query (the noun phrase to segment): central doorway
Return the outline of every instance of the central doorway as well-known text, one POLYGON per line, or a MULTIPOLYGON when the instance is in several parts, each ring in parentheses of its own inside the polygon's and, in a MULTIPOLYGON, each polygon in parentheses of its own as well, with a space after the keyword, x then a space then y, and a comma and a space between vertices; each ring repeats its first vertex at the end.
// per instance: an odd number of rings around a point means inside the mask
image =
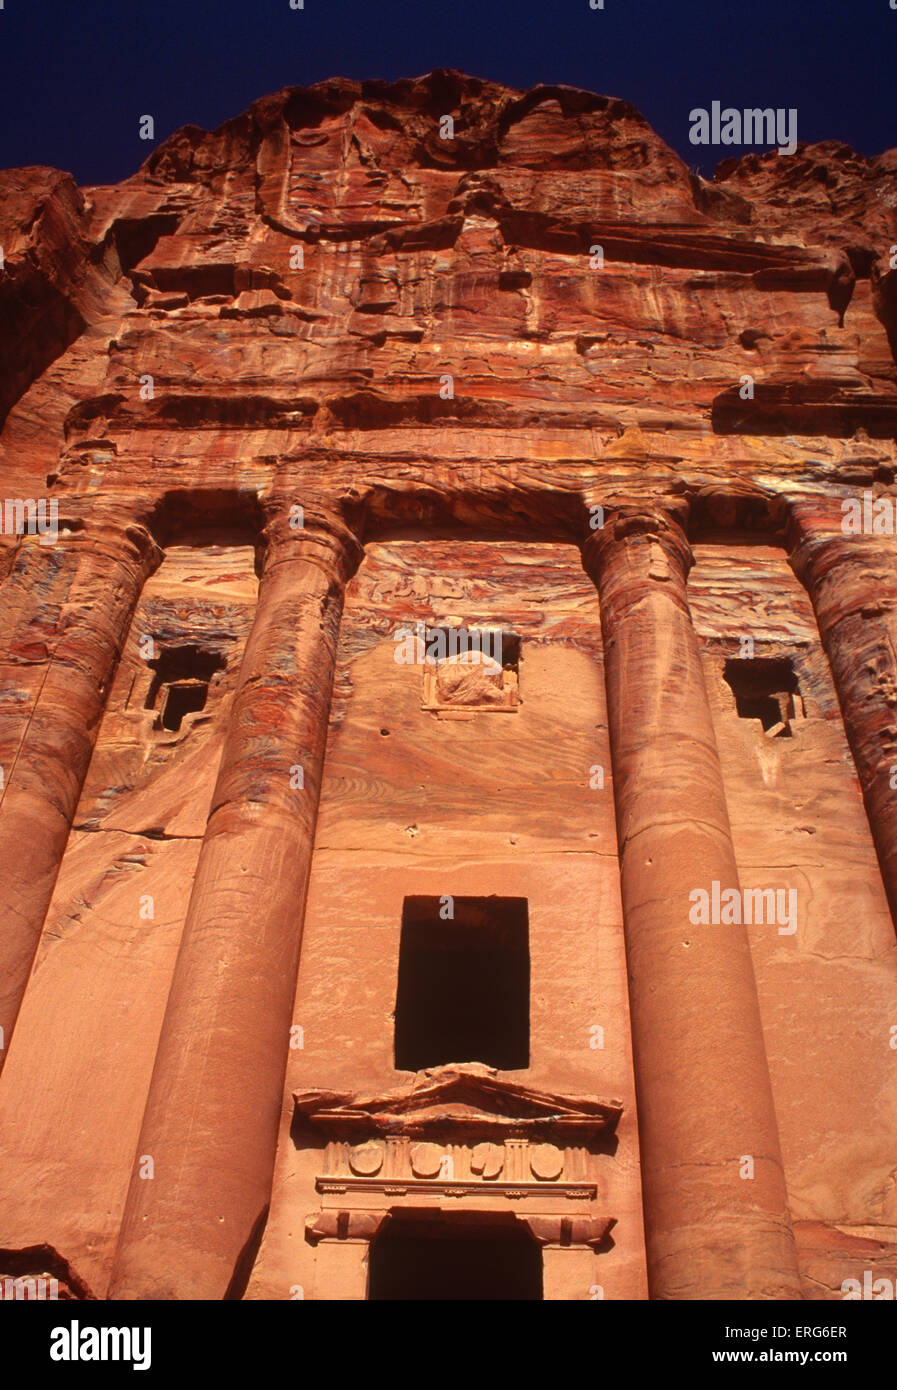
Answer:
POLYGON ((460 1301, 520 1300, 539 1301, 543 1299, 541 1250, 527 1230, 515 1222, 461 1225, 443 1220, 407 1219, 398 1214, 389 1220, 370 1246, 368 1300, 460 1301))

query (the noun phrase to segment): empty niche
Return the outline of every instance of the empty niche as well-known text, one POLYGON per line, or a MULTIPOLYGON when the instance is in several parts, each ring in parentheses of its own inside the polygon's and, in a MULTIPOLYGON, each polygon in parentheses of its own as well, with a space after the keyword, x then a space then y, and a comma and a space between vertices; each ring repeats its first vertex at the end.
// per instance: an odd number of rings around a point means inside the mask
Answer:
POLYGON ((414 1071, 456 1062, 480 1062, 506 1071, 529 1066, 530 1027, 529 1012, 530 976, 527 899, 519 898, 479 897, 408 897, 404 901, 395 1016, 395 1068, 414 1071))
POLYGON ((739 718, 759 720, 767 737, 793 737, 794 727, 806 718, 805 708, 793 662, 791 657, 763 658, 728 659, 725 663, 723 676, 733 693, 739 718))
POLYGON ((210 683, 214 675, 226 667, 225 657, 196 644, 186 643, 164 647, 160 655, 147 663, 153 673, 144 707, 155 710, 154 730, 179 732, 185 715, 201 711, 206 705, 210 683))
POLYGON ((454 626, 427 628, 425 643, 423 708, 437 713, 468 714, 483 711, 515 712, 519 703, 519 668, 521 641, 518 635, 508 630, 454 626))

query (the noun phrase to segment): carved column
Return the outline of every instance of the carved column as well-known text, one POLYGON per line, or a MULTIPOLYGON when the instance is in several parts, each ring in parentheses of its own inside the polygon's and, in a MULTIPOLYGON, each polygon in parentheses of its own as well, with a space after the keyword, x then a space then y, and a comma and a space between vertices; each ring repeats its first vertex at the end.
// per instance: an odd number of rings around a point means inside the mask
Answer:
POLYGON ((53 547, 29 541, 4 586, 4 601, 13 609, 20 598, 19 613, 4 634, 0 707, 3 716, 0 734, 5 783, 0 808, 0 1022, 6 1047, 0 1051, 0 1068, 5 1058, 93 749, 106 697, 143 584, 162 556, 146 528, 101 516, 85 529, 62 535, 53 547), (42 669, 35 679, 35 661, 42 662, 42 669))
POLYGON ((814 499, 792 503, 790 521, 791 566, 809 593, 836 686, 846 731, 855 762, 892 916, 897 926, 897 791, 891 782, 897 772, 897 569, 894 552, 876 537, 844 535, 840 529, 841 509, 826 518, 824 506, 814 499))
POLYGON ((269 1198, 280 1116, 305 901, 324 758, 336 648, 346 582, 361 557, 357 539, 334 517, 306 513, 305 530, 292 531, 283 519, 270 526, 255 619, 247 645, 163 1025, 121 1234, 111 1296, 121 1298, 222 1299, 251 1258, 269 1198), (144 1155, 153 1159, 153 1179, 140 1176, 144 1155))
POLYGON ((675 516, 646 508, 618 513, 586 542, 583 562, 599 588, 630 993, 650 1294, 661 1299, 799 1298, 799 1281, 749 943, 743 925, 692 925, 692 889, 739 888, 721 771, 697 641, 688 606, 686 580, 694 557, 675 516))

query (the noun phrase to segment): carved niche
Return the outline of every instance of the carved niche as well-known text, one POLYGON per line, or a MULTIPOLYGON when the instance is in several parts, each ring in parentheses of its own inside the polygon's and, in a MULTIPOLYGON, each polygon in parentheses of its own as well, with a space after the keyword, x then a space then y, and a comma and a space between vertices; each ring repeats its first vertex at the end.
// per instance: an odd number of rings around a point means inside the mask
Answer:
POLYGON ((485 711, 516 712, 519 702, 519 673, 520 638, 515 634, 497 629, 473 629, 452 626, 426 630, 428 639, 424 653, 422 709, 437 713, 442 718, 471 718, 475 713, 485 711))

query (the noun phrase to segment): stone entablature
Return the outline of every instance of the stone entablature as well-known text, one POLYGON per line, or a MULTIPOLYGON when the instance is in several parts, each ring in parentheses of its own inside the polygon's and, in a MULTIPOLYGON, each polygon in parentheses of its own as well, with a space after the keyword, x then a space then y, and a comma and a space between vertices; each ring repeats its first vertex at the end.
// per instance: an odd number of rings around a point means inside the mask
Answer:
POLYGON ((594 1211, 600 1189, 595 1141, 612 1134, 623 1109, 619 1102, 547 1094, 499 1077, 495 1070, 476 1063, 427 1070, 404 1086, 375 1095, 340 1095, 322 1091, 294 1092, 295 1113, 329 1137, 315 1184, 322 1208, 305 1219, 306 1236, 310 1243, 371 1241, 387 1218, 402 1214, 438 1219, 447 1212, 470 1220, 509 1219, 523 1222, 539 1245, 596 1250, 607 1238, 616 1218, 594 1211))

